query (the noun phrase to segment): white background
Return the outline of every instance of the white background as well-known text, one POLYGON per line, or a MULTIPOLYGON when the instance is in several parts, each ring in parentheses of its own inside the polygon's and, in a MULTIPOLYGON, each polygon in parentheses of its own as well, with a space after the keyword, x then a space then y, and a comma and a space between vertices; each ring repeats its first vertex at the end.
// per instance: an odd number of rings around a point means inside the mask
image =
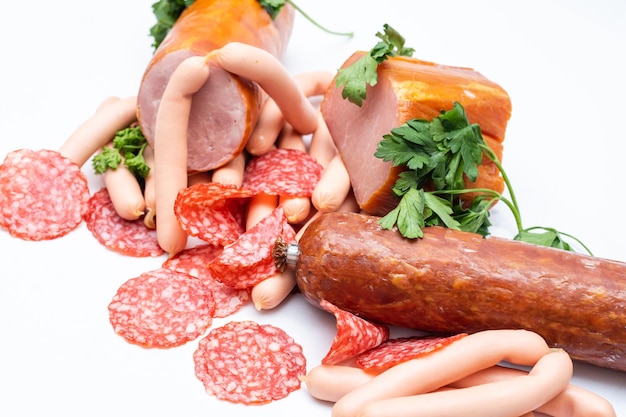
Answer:
MULTIPOLYGON (((617 0, 581 1, 413 1, 299 0, 299 5, 319 22, 338 31, 356 31, 352 39, 326 35, 298 16, 291 42, 283 61, 292 73, 324 69, 334 71, 356 49, 369 50, 377 40, 374 35, 386 22, 401 32, 420 58, 450 65, 473 67, 504 87, 512 97, 513 109, 505 143, 504 165, 518 193, 524 224, 552 226, 579 236, 598 256, 626 261, 624 198, 626 139, 624 131, 626 3, 617 0)), ((291 415, 330 416, 329 405, 312 400, 305 388, 274 404, 256 407, 234 406, 207 396, 193 372, 192 353, 197 343, 169 350, 147 350, 129 344, 113 333, 108 321, 107 305, 118 287, 128 279, 160 265, 163 259, 130 259, 103 249, 82 225, 63 239, 45 242, 24 242, 0 230, 0 416, 62 415, 67 416, 286 416, 291 415)), ((108 95, 128 96, 136 94, 141 76, 152 52, 148 29, 154 22, 150 0, 60 1, 7 2, 2 8, 0 83, 0 157, 17 148, 58 148, 70 134, 108 95)), ((248 306, 233 318, 248 318, 280 326, 303 345, 310 367, 319 363, 334 336, 334 320, 295 297, 274 311, 260 314, 248 306)), ((619 415, 626 416, 626 374, 577 363, 574 382, 602 394, 613 403, 619 415)), ((509 237, 514 235, 513 219, 503 207, 495 208, 493 234, 509 237)), ((102 186, 87 163, 85 169, 93 191, 102 186)))

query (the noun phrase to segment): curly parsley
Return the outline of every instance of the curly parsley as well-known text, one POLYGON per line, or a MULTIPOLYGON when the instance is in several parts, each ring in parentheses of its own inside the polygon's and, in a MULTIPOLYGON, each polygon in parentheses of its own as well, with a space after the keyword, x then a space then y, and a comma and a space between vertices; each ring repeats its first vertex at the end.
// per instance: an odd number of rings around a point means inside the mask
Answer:
POLYGON ((143 153, 147 145, 147 142, 139 126, 125 128, 117 132, 113 140, 113 146, 107 146, 103 147, 101 152, 92 158, 92 165, 96 174, 102 174, 110 169, 115 171, 122 163, 138 178, 144 178, 150 173, 150 168, 143 157, 143 153))

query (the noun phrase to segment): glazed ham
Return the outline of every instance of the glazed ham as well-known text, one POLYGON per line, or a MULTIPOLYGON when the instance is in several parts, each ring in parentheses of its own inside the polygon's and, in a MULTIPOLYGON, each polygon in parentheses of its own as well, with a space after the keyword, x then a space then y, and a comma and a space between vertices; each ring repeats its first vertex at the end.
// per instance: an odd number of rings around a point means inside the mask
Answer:
MULTIPOLYGON (((143 76, 138 96, 138 121, 148 142, 153 145, 154 130, 159 103, 171 74, 182 61, 193 55, 204 55, 231 42, 242 42, 265 50, 279 58, 287 46, 293 25, 294 11, 290 5, 284 8, 274 21, 256 0, 195 0, 181 15, 172 29, 156 51, 143 76)), ((251 81, 232 74, 211 63, 209 80, 194 96, 190 117, 188 135, 188 172, 208 171, 226 164, 242 151, 258 117, 263 97, 260 87, 251 81)))
MULTIPOLYGON (((451 109, 455 100, 463 105, 470 122, 480 124, 484 139, 498 157, 502 159, 502 144, 511 111, 511 101, 505 90, 473 69, 440 65, 407 57, 392 57, 378 67, 378 83, 373 87, 368 86, 366 99, 360 107, 342 98, 341 88, 336 88, 334 82, 326 94, 320 106, 330 132, 349 173, 356 200, 364 213, 383 216, 396 206, 397 201, 391 189, 401 169, 374 156, 378 144, 385 134, 409 120, 417 118, 431 120, 443 110, 451 109)), ((502 192, 504 188, 504 182, 494 164, 485 158, 479 168, 479 176, 475 184, 466 179, 466 186, 474 188, 487 188, 502 192)), ((365 52, 357 51, 342 66, 347 67, 360 58, 365 52)), ((468 202, 473 196, 469 194, 464 197, 468 202)))

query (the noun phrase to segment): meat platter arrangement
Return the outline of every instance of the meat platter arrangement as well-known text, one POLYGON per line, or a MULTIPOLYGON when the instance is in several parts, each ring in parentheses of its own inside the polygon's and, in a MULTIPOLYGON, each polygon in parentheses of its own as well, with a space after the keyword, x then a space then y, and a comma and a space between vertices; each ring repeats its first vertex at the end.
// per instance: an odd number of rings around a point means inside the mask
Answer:
POLYGON ((626 11, 615 4, 502 6, 497 3, 410 6, 403 3, 272 2, 253 0, 164 1, 110 4, 99 12, 73 0, 62 4, 11 5, 2 36, 10 40, 7 51, 16 63, 4 67, 0 180, 1 314, 6 336, 0 364, 4 392, 0 414, 24 416, 55 412, 70 415, 309 415, 314 416, 413 415, 598 416, 626 415, 626 252, 620 242, 626 230, 618 219, 623 141, 606 114, 626 91, 622 62, 609 52, 626 38, 619 23, 626 11))

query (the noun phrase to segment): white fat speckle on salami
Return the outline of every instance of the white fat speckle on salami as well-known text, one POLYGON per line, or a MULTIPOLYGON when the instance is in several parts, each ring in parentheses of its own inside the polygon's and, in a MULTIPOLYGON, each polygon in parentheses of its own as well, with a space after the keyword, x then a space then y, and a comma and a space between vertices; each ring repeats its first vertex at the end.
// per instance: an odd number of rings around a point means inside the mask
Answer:
POLYGON ((301 346, 283 330, 268 324, 262 325, 252 321, 233 321, 210 331, 208 335, 201 339, 193 356, 196 376, 203 384, 207 393, 219 399, 235 403, 252 404, 262 404, 281 399, 300 388, 301 384, 300 377, 306 374, 306 360, 301 346))
POLYGON ((244 233, 234 242, 224 247, 222 253, 209 263, 208 267, 213 277, 223 283, 234 288, 251 288, 259 282, 277 272, 272 255, 272 250, 276 240, 280 236, 287 242, 295 240, 295 231, 287 222, 283 209, 279 206, 268 215, 244 233))
POLYGON ((281 149, 272 150, 262 155, 254 157, 246 166, 242 187, 253 192, 277 195, 306 197, 312 195, 313 190, 320 179, 322 171, 322 166, 306 152, 295 149, 281 149))
POLYGON ((250 292, 246 289, 235 289, 218 281, 212 276, 210 270, 206 267, 209 262, 222 252, 222 246, 205 244, 189 248, 180 252, 173 257, 169 258, 163 263, 163 267, 186 273, 198 279, 211 290, 216 306, 215 312, 213 316, 221 318, 231 315, 239 310, 250 298, 250 292))
POLYGON ((375 347, 357 356, 356 361, 357 365, 368 371, 381 372, 403 362, 421 357, 429 353, 436 351, 466 336, 466 332, 455 335, 446 337, 436 336, 419 336, 390 339, 375 347))
POLYGON ((50 150, 35 150, 21 149, 9 152, 0 168, 0 225, 15 237, 34 241, 54 239, 65 235, 76 228, 82 221, 89 197, 88 182, 78 165, 58 152, 50 150))
POLYGON ((389 330, 387 326, 375 324, 361 318, 349 312, 342 310, 326 300, 322 300, 319 305, 325 310, 335 315, 336 321, 337 333, 328 352, 321 362, 329 365, 338 364, 354 357, 379 345, 389 338, 389 330))
POLYGON ((255 194, 238 186, 216 183, 200 183, 189 187, 179 193, 175 201, 174 210, 181 226, 189 235, 196 237, 211 244, 226 245, 233 242, 244 232, 245 226, 244 220, 248 199, 255 194))
POLYGON ((186 274, 165 268, 159 268, 130 279, 120 286, 108 307, 110 323, 116 333, 132 343, 151 348, 169 348, 182 345, 201 336, 211 324, 215 308, 215 303, 211 291, 198 279, 186 274))
POLYGON ((93 194, 89 200, 88 209, 84 216, 85 222, 88 229, 99 242, 109 249, 128 256, 141 257, 156 257, 164 253, 163 249, 159 246, 155 230, 147 228, 142 219, 130 221, 122 218, 116 212, 107 189, 103 188, 93 194))

